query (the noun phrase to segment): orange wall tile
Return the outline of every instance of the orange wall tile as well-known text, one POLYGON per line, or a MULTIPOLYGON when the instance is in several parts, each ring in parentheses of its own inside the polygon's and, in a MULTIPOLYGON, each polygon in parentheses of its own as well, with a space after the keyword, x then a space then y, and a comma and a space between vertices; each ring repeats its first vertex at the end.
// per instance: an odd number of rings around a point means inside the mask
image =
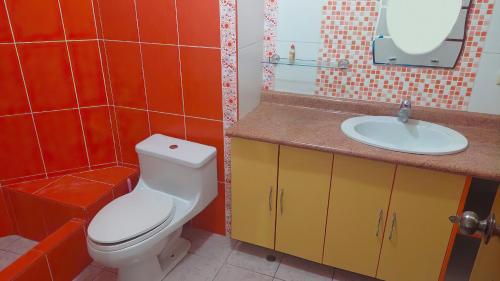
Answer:
POLYGON ((188 47, 181 47, 181 58, 183 81, 184 97, 185 111, 187 115, 218 120, 222 120, 222 92, 220 54, 220 50, 188 47))
POLYGON ((11 215, 11 211, 9 211, 8 200, 7 202, 6 193, 1 186, 0 188, 0 237, 12 234, 16 233, 15 232, 15 228, 13 220, 11 215))
POLYGON ((107 105, 107 101, 104 80, 101 63, 99 47, 96 41, 78 42, 70 42, 68 46, 74 75, 79 104, 81 106, 88 106, 107 105))
POLYGON ((177 27, 175 7, 175 0, 136 0, 137 6, 137 11, 140 31, 141 41, 145 42, 149 42, 171 44, 177 44, 178 40, 177 35, 177 27), (158 28, 160 26, 163 28, 158 28))
POLYGON ((132 41, 137 41, 138 39, 136 20, 136 17, 133 0, 98 0, 101 19, 103 26, 104 39, 132 41))
MULTIPOLYGON (((105 41, 107 68, 110 74, 112 98, 119 133, 118 138, 120 154, 124 164, 138 164, 135 149, 137 143, 151 134, 158 133, 215 146, 218 151, 218 180, 224 183, 224 141, 222 95, 219 4, 218 0, 197 1, 193 0, 137 0, 137 22, 129 16, 131 7, 125 2, 114 12, 109 5, 115 1, 106 0, 101 6, 101 13, 105 38, 132 41, 128 42, 105 41), (133 30, 131 22, 138 25, 138 29, 133 30)), ((224 233, 225 224, 224 203, 224 196, 222 191, 220 196, 211 206, 211 210, 204 213, 200 227, 224 233)))
POLYGON ((76 169, 87 169, 95 165, 117 162, 117 144, 113 141, 112 118, 114 113, 107 110, 112 105, 110 89, 106 88, 104 78, 107 71, 105 67, 104 45, 97 40, 96 21, 100 23, 100 13, 94 14, 98 4, 92 0, 10 0, 0 3, 0 42, 5 43, 0 45, 0 90, 2 97, 0 110, 0 184, 26 181, 31 179, 72 172, 76 169), (63 39, 76 40, 66 43, 63 39), (13 44, 14 40, 19 44, 13 44))
POLYGON ((92 8, 92 2, 88 0, 60 0, 61 7, 64 18, 64 23, 68 39, 91 39, 96 38, 96 29, 94 21, 94 12, 92 8))
POLYGON ((124 108, 116 108, 118 123, 119 136, 121 145, 121 154, 124 162, 131 164, 138 164, 138 158, 135 149, 135 145, 149 136, 148 115, 146 111, 124 108))
POLYGON ((5 10, 5 7, 2 5, 0 5, 0 42, 12 42, 12 37, 10 31, 9 22, 8 22, 5 10))
POLYGON ((115 141, 112 132, 109 106, 100 106, 102 107, 85 108, 81 110, 83 126, 85 133, 86 143, 90 158, 91 165, 101 164, 114 162, 116 161, 115 154, 113 149, 115 141))
POLYGON ((220 47, 220 27, 219 4, 219 0, 206 0, 202 1, 194 0, 184 0, 180 1, 177 1, 179 34, 180 44, 194 46, 201 46, 220 47))
POLYGON ((58 1, 54 0, 39 1, 37 0, 7 0, 6 2, 10 16, 13 29, 17 41, 25 42, 36 41, 60 40, 64 39, 64 33, 59 10, 58 1))
POLYGON ((110 76, 111 84, 115 105, 145 109, 146 107, 146 100, 142 70, 140 46, 136 43, 120 42, 106 42, 106 51, 110 76))
POLYGON ((50 112, 38 113, 34 116, 39 138, 41 148, 45 162, 47 171, 52 172, 83 167, 88 165, 88 160, 78 110, 66 110, 50 112))
MULTIPOLYGON (((0 129, 9 133, 0 135, 0 183, 8 183, 45 176, 62 175, 76 171, 85 171, 96 165, 118 163, 126 165, 139 165, 134 145, 155 132, 216 146, 218 150, 218 180, 224 181, 222 92, 219 0, 196 1, 192 0, 58 0, 39 1, 33 0, 8 0, 0 5, 0 42, 24 41, 28 43, 0 45, 0 74, 2 81, 0 91, 8 93, 0 107, 0 129), (7 11, 11 20, 4 15, 7 11)), ((210 210, 204 217, 218 216, 218 223, 223 224, 224 218, 210 210)), ((37 238, 47 233, 31 233, 29 228, 23 231, 37 238)), ((224 208, 224 200, 218 199, 215 208, 224 208)), ((61 223, 55 222, 48 226, 52 229, 61 223)))
POLYGON ((166 46, 147 44, 142 44, 142 49, 144 68, 144 73, 147 86, 147 92, 149 109, 156 111, 179 114, 183 114, 183 104, 180 69, 179 62, 178 48, 174 46, 166 46))
POLYGON ((35 130, 31 116, 27 115, 16 115, 14 116, 6 116, 0 117, 0 149, 0 178, 3 179, 20 177, 28 175, 39 174, 44 172, 44 168, 38 146, 35 130))
POLYGON ((29 107, 18 61, 15 49, 13 45, 0 45, 0 58, 2 58, 0 65, 0 76, 2 80, 0 84, 0 91, 2 94, 2 102, 0 102, 0 115, 23 113, 30 112, 29 107))
POLYGON ((25 79, 32 107, 34 111, 58 110, 68 108, 73 108, 77 107, 77 103, 71 76, 71 71, 65 43, 48 43, 46 44, 21 44, 18 48, 23 69, 25 79))

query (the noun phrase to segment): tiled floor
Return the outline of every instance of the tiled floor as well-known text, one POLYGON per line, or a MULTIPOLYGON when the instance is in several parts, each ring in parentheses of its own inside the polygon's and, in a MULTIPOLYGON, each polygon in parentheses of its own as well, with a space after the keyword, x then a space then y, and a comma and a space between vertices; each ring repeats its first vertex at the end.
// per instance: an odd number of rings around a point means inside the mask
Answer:
POLYGON ((0 271, 4 269, 22 255, 27 252, 37 244, 37 242, 15 235, 9 235, 11 236, 0 237, 0 271))
MULTIPOLYGON (((245 243, 237 242, 226 237, 191 228, 185 228, 182 235, 192 242, 192 246, 187 256, 167 275, 163 281, 324 281, 369 281, 373 279, 307 261, 294 257, 273 252, 273 251, 245 243), (276 261, 270 262, 265 259, 268 254, 276 254, 276 261)), ((74 280, 80 281, 116 281, 116 272, 93 263, 74 280)))

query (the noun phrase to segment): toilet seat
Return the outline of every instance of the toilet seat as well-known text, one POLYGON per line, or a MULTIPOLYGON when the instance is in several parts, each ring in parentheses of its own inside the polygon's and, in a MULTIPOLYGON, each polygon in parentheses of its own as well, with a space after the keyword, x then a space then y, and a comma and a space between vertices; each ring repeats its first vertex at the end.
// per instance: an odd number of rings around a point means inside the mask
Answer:
POLYGON ((446 39, 452 30, 459 16, 462 5, 462 0, 388 0, 387 7, 387 25, 388 31, 395 45, 405 53, 415 55, 428 53, 438 48, 446 39))
POLYGON ((175 210, 175 206, 174 199, 170 195, 147 188, 141 188, 140 190, 136 190, 113 201, 102 209, 99 212, 93 219, 88 228, 88 237, 94 243, 103 246, 111 246, 127 242, 135 239, 157 229, 160 225, 164 227, 170 223, 174 216, 175 210))

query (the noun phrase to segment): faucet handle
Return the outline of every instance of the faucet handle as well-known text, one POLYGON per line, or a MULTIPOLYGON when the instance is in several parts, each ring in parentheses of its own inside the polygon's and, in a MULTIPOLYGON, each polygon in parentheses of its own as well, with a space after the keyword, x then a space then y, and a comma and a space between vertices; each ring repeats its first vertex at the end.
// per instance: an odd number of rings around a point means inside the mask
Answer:
POLYGON ((401 104, 400 106, 400 110, 402 108, 411 108, 412 104, 411 103, 411 96, 410 98, 404 99, 401 104))

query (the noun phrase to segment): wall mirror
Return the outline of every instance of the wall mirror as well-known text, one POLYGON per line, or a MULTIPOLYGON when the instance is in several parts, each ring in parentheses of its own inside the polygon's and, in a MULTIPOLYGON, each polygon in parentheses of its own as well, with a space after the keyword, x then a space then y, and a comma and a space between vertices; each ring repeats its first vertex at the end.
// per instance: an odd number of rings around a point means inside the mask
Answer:
POLYGON ((263 60, 264 74, 264 80, 267 81, 267 88, 273 90, 309 94, 314 94, 315 90, 315 84, 318 67, 335 67, 330 61, 322 61, 319 57, 320 50, 322 43, 320 34, 322 19, 322 10, 328 0, 313 0, 309 1, 297 0, 278 0, 272 5, 268 5, 267 16, 265 26, 265 38, 269 38, 264 43, 265 52, 263 60))
POLYGON ((480 5, 472 6, 470 0, 423 0, 419 1, 407 0, 370 0, 362 1, 340 0, 267 0, 265 5, 263 55, 262 59, 263 89, 311 95, 398 103, 409 95, 419 95, 417 104, 425 106, 444 106, 452 108, 459 108, 463 106, 467 97, 467 91, 472 91, 473 80, 460 78, 462 82, 456 82, 463 72, 473 72, 473 63, 459 64, 461 57, 469 57, 474 53, 480 52, 477 45, 465 46, 468 18, 471 13, 471 22, 475 22, 482 14, 480 5), (420 9, 415 19, 432 14, 434 20, 415 25, 416 20, 403 22, 404 27, 417 35, 409 36, 394 23, 408 17, 409 9, 402 9, 410 2, 420 9), (416 40, 432 30, 439 23, 443 23, 435 37, 428 37, 427 44, 418 49, 407 48, 416 40), (448 86, 439 85, 438 79, 448 86), (391 37, 390 30, 395 34, 395 39, 391 37))

